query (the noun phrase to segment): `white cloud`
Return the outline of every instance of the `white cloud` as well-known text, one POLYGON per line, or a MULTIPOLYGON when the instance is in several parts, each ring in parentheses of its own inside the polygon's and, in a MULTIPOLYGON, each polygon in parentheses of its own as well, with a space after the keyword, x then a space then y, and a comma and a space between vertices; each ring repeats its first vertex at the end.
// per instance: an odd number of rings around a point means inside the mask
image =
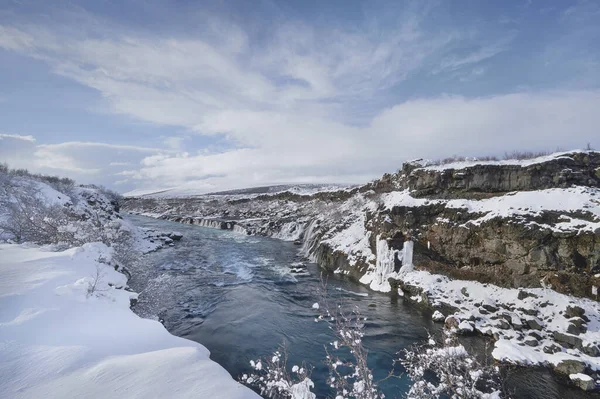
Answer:
POLYGON ((596 111, 600 105, 599 91, 558 91, 524 92, 473 98, 443 96, 399 101, 398 84, 417 74, 430 76, 444 73, 464 82, 483 76, 485 62, 510 49, 515 33, 482 38, 469 28, 424 30, 421 15, 407 12, 397 16, 395 24, 382 29, 376 22, 351 28, 330 27, 318 28, 293 20, 274 26, 268 40, 254 41, 238 27, 217 20, 207 26, 208 35, 195 37, 169 36, 154 37, 113 27, 104 31, 98 22, 91 34, 83 25, 74 35, 52 27, 0 25, 0 47, 46 62, 54 72, 99 91, 113 112, 154 124, 175 126, 189 135, 223 136, 230 149, 182 152, 184 137, 175 136, 162 137, 165 149, 97 143, 75 142, 30 146, 34 166, 68 172, 80 176, 92 175, 96 178, 114 179, 114 175, 125 177, 117 183, 128 190, 133 183, 138 187, 163 188, 180 185, 205 191, 282 182, 355 182, 397 169, 404 159, 426 156, 435 158, 455 154, 473 155, 498 154, 518 148, 539 149, 568 148, 594 140, 600 117, 596 111), (110 178, 101 172, 110 165, 110 178))
POLYGON ((29 142, 34 142, 36 141, 34 137, 30 135, 7 134, 6 134, 0 134, 0 140, 17 140, 29 142))
POLYGON ((411 101, 391 107, 377 115, 367 127, 359 128, 320 119, 310 119, 306 116, 268 115, 229 114, 212 122, 210 128, 228 132, 243 141, 256 140, 254 148, 238 149, 213 155, 155 155, 144 159, 140 168, 124 173, 129 177, 164 187, 193 185, 205 191, 271 183, 325 181, 318 178, 324 176, 336 182, 357 182, 356 178, 373 178, 384 172, 396 170, 403 160, 419 157, 439 158, 454 154, 473 156, 482 155, 501 155, 506 151, 521 149, 553 150, 557 147, 572 148, 574 143, 580 148, 595 139, 600 118, 597 110, 600 105, 600 91, 521 93, 483 98, 470 99, 454 96, 411 101), (188 176, 194 176, 198 181, 188 182, 188 176))

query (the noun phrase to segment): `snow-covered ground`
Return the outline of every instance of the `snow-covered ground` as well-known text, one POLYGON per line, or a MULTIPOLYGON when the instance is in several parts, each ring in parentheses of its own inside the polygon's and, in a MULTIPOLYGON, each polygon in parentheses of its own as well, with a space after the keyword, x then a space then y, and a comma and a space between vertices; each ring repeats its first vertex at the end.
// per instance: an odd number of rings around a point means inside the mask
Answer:
POLYGON ((92 243, 55 253, 50 247, 9 244, 0 244, 0 360, 0 398, 101 398, 112 397, 145 398, 151 397, 188 398, 258 398, 255 393, 234 381, 222 367, 210 360, 208 350, 197 343, 173 336, 157 321, 140 318, 130 310, 130 300, 137 295, 126 290, 126 277, 110 265, 112 250, 103 244, 92 243))

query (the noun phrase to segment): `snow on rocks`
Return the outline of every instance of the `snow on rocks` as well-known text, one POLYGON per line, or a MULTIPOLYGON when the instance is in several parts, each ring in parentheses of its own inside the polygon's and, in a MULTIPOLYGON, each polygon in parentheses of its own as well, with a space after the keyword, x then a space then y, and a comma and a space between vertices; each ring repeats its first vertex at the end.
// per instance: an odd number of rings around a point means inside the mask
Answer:
POLYGON ((170 335, 158 321, 139 318, 129 309, 130 301, 137 295, 126 290, 126 277, 107 264, 113 251, 102 243, 91 243, 61 252, 53 252, 47 247, 6 244, 0 244, 0 359, 0 397, 21 398, 44 397, 80 397, 93 398, 118 397, 187 397, 259 398, 256 394, 234 381, 222 367, 210 360, 208 350, 199 344, 170 335))
POLYGON ((475 332, 492 337, 496 340, 492 354, 495 360, 522 365, 545 365, 553 367, 556 371, 567 375, 579 373, 592 374, 600 371, 600 304, 592 300, 568 296, 549 289, 538 288, 525 290, 509 289, 471 281, 453 280, 446 277, 423 271, 414 271, 401 276, 403 284, 419 288, 427 298, 428 304, 436 310, 435 317, 440 321, 443 309, 458 309, 447 314, 445 321, 447 328, 453 328, 467 334, 475 332), (578 326, 576 330, 571 327, 578 326))
POLYGON ((594 389, 595 388, 595 384, 593 379, 589 376, 585 374, 579 373, 575 373, 577 374, 572 374, 569 376, 571 380, 576 385, 582 389, 586 391, 590 391, 594 389))

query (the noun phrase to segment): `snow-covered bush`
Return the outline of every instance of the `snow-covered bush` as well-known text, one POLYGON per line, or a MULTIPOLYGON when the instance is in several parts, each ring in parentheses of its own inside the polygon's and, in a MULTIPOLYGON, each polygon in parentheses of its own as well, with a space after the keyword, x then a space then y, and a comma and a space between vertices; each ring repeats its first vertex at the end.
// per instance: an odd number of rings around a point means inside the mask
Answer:
POLYGON ((128 227, 117 214, 115 199, 107 197, 106 193, 98 189, 75 187, 69 179, 36 175, 31 175, 27 171, 11 170, 3 166, 0 170, 0 238, 20 242, 33 242, 39 244, 59 244, 66 247, 79 246, 89 242, 102 242, 110 246, 127 246, 131 233, 128 227))
POLYGON ((407 395, 408 399, 438 398, 477 399, 498 399, 503 397, 499 366, 482 364, 465 349, 458 341, 454 331, 445 331, 443 340, 439 342, 435 340, 430 336, 427 344, 415 346, 404 351, 403 355, 399 361, 405 368, 408 375, 414 383, 407 395))
POLYGON ((279 350, 274 353, 268 358, 251 361, 250 364, 254 371, 250 374, 244 374, 240 379, 241 382, 258 388, 262 396, 273 399, 316 399, 316 395, 310 391, 315 386, 310 378, 310 369, 305 364, 299 365, 294 365, 288 372, 287 359, 287 351, 284 345, 279 350))

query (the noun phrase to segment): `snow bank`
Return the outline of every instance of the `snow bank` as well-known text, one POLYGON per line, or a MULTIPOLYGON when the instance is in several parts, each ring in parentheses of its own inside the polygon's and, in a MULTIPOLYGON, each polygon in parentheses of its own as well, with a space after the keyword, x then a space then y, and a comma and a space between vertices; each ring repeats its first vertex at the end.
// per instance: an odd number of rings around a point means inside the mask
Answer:
POLYGON ((5 244, 0 245, 0 384, 0 397, 12 398, 73 397, 99 398, 114 397, 143 398, 147 397, 216 398, 258 398, 256 394, 234 381, 224 369, 209 359, 209 352, 202 345, 170 335, 159 322, 140 318, 129 309, 130 301, 136 294, 125 290, 126 278, 105 263, 111 258, 111 249, 102 244, 94 243, 60 252, 51 252, 48 248, 5 244))

